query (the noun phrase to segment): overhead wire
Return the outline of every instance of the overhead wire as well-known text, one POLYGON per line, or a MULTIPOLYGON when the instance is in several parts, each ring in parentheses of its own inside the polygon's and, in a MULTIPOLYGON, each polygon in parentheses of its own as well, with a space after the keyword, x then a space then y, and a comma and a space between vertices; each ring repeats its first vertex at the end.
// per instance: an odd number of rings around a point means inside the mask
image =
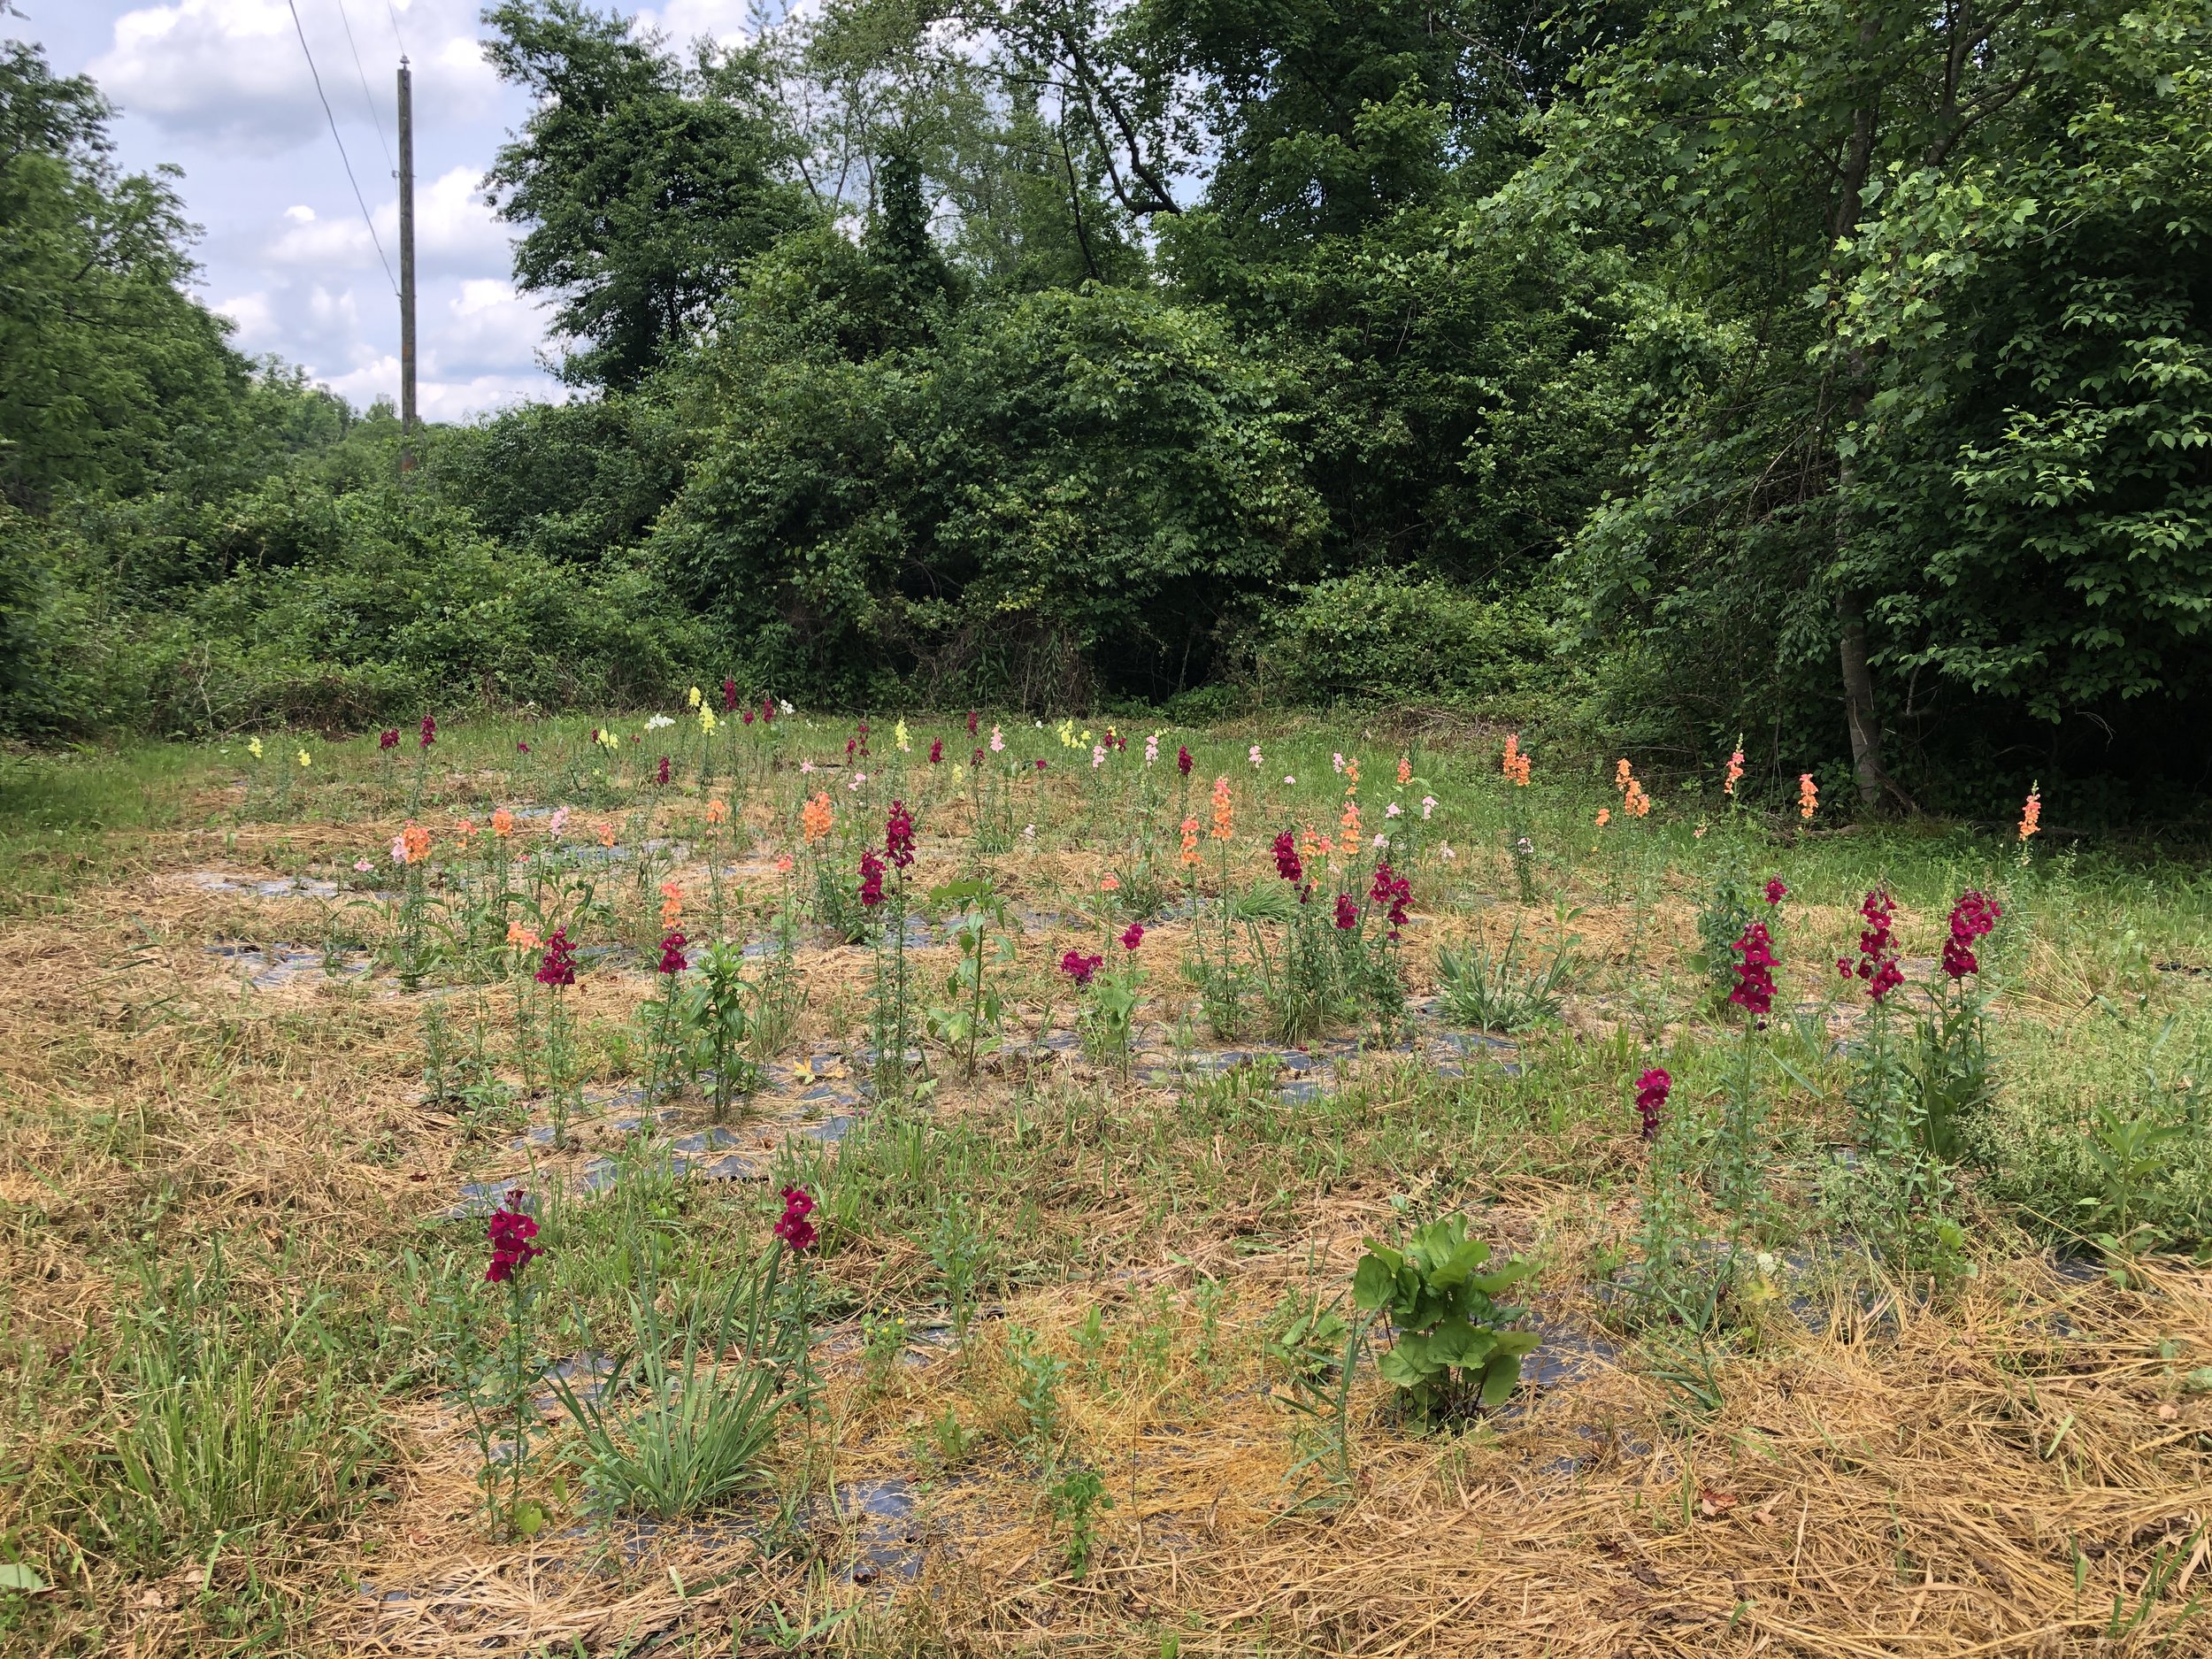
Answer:
POLYGON ((374 228, 373 221, 359 188, 318 71, 301 22, 295 0, 286 0, 317 91, 349 183, 381 264, 396 296, 398 285, 374 228))
POLYGON ((345 0, 335 0, 349 49, 357 68, 357 72, 373 126, 389 167, 396 176, 396 166, 389 143, 386 140, 380 107, 371 92, 362 61, 350 27, 345 0))

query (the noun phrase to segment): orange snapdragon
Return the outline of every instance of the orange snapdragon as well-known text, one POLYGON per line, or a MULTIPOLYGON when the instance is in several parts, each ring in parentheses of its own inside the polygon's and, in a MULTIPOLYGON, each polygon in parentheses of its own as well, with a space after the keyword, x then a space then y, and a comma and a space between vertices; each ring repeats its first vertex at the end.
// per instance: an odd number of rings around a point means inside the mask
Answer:
POLYGON ((1187 866, 1194 866, 1200 863, 1200 856, 1198 845, 1199 820, 1194 816, 1185 818, 1180 826, 1181 839, 1180 863, 1187 866))
POLYGON ((2039 821, 2041 810, 2039 780, 2033 784, 2024 802, 2018 829, 2018 838, 2024 848, 2032 837, 2039 833, 2039 821))
POLYGON ((427 830, 411 822, 405 826, 401 837, 407 855, 406 862, 411 864, 420 862, 428 856, 433 843, 427 830))
POLYGON ((682 893, 678 884, 672 881, 661 884, 659 890, 662 896, 660 920, 664 928, 673 928, 681 918, 683 905, 682 893))
POLYGON ((511 810, 503 807, 495 810, 490 820, 492 831, 496 837, 502 840, 509 838, 512 833, 515 821, 511 810))
POLYGON ((809 846, 822 840, 830 833, 833 821, 833 810, 827 792, 818 792, 803 803, 800 813, 803 838, 809 846))
POLYGON ((1225 842, 1232 838, 1233 826, 1233 809, 1228 778, 1225 775, 1217 778, 1212 788, 1210 838, 1225 842))
POLYGON ((705 821, 711 826, 718 826, 726 821, 729 812, 726 804, 717 797, 709 801, 704 812, 705 821))
POLYGON ((1501 764, 1502 775, 1517 787, 1525 787, 1530 783, 1531 757, 1521 749, 1517 733, 1508 735, 1501 764))
POLYGON ((1809 772, 1801 774, 1799 781, 1799 808, 1801 819, 1809 821, 1816 815, 1818 801, 1818 791, 1813 774, 1809 772))
POLYGON ((1356 799, 1348 797, 1340 823, 1339 852, 1347 858, 1356 856, 1360 849, 1362 825, 1356 799))
POLYGON ((1738 785, 1744 772, 1745 756, 1740 745, 1740 735, 1730 758, 1724 783, 1724 795, 1733 798, 1738 785))

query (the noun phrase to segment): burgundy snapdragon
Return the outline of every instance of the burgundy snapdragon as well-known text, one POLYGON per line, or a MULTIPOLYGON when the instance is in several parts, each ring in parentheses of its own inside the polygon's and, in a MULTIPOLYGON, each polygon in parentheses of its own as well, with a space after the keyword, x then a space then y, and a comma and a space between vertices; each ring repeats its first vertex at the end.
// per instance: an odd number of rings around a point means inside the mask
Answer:
POLYGON ((1637 1079, 1635 1102, 1640 1116, 1641 1138, 1648 1141, 1655 1140, 1660 1127, 1662 1111, 1669 1097, 1672 1080, 1670 1073, 1663 1068, 1655 1067, 1647 1070, 1637 1079))
POLYGON ((979 710, 971 710, 966 716, 965 725, 967 734, 972 737, 978 734, 979 718, 979 710))
POLYGON ((1279 833, 1273 843, 1273 855, 1279 877, 1292 882, 1302 880, 1303 869, 1293 833, 1286 830, 1279 833))
POLYGON ((434 745, 436 736, 436 724, 433 716, 426 715, 421 721, 419 738, 419 747, 426 751, 434 745))
POLYGON ((1942 959, 1943 971, 1955 981, 1978 971, 1978 958, 1972 948, 1975 941, 1989 934, 2002 913, 2001 905, 1978 891, 1970 889, 1961 895, 1951 914, 1942 959))
POLYGON ((886 865, 872 848, 862 852, 860 862, 862 881, 859 896, 863 906, 873 910, 884 902, 884 879, 886 865))
POLYGON ((1867 995, 1871 1002, 1880 1004, 1891 990, 1902 982, 1893 926, 1895 905, 1886 889, 1878 888, 1867 892, 1860 910, 1865 925, 1860 941, 1856 976, 1867 982, 1867 995))
POLYGON ((575 950, 565 936, 565 928, 557 929, 546 941, 541 962, 534 975, 538 982, 551 987, 572 986, 575 982, 575 950))
POLYGON ((1145 936, 1145 930, 1141 921, 1133 921, 1119 936, 1119 942, 1125 950, 1133 951, 1138 949, 1145 936))
POLYGON ((1778 877, 1770 877, 1763 889, 1765 901, 1770 906, 1778 905, 1790 891, 1778 877))
POLYGON ((534 1243, 539 1225, 521 1209, 525 1195, 521 1188, 508 1191, 504 1206, 495 1210, 488 1225, 488 1238, 493 1250, 485 1278, 488 1282, 503 1283, 514 1279, 534 1258, 546 1253, 543 1248, 534 1243))
POLYGON ((943 755, 943 741, 941 738, 933 738, 928 754, 929 764, 935 765, 941 763, 943 755))
POLYGON ((1410 879, 1394 872, 1387 862, 1378 862, 1369 896, 1375 904, 1386 907, 1389 939, 1395 941, 1409 918, 1410 879))
POLYGON ((1727 1000, 1762 1019, 1770 1010, 1776 987, 1772 970, 1779 962, 1773 953, 1766 925, 1754 921, 1731 946, 1739 959, 1734 968, 1739 980, 1727 1000))
POLYGON ((915 857, 916 838, 912 820, 902 800, 894 799, 887 818, 886 849, 892 865, 902 872, 912 864, 915 857))
POLYGON ((808 1218, 816 1205, 814 1198, 800 1187, 785 1187, 780 1194, 785 1204, 784 1212, 773 1227, 774 1236, 795 1252, 809 1249, 818 1242, 818 1232, 808 1218))
POLYGON ((1177 767, 1179 773, 1187 777, 1190 775, 1193 770, 1194 761, 1187 747, 1179 747, 1177 760, 1177 767))
POLYGON ((395 749, 398 746, 400 736, 397 728, 386 728, 380 732, 379 744, 380 751, 388 751, 395 749))
POLYGON ((1103 963, 1102 955, 1086 955, 1075 949, 1069 949, 1063 956, 1060 965, 1062 972, 1066 974, 1079 987, 1087 987, 1103 963))
POLYGON ((656 784, 661 786, 667 786, 671 779, 671 763, 669 757, 664 757, 658 759, 656 772, 656 784))
POLYGON ((1356 926, 1359 918, 1358 906, 1348 893, 1339 892, 1335 900, 1333 924, 1337 929, 1348 931, 1356 926))
POLYGON ((659 973, 671 976, 683 972, 689 966, 684 952, 687 942, 687 935, 677 930, 666 935, 662 941, 662 956, 658 967, 659 973))

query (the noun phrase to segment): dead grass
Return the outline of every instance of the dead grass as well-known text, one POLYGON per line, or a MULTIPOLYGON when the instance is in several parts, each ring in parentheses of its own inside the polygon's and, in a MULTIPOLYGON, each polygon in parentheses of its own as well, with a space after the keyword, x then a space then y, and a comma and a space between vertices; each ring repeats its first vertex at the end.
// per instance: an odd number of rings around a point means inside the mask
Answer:
MULTIPOLYGON (((383 978, 245 987, 210 943, 312 941, 323 910, 312 898, 210 892, 184 875, 343 867, 398 827, 386 819, 156 832, 61 906, 0 921, 0 1247, 11 1382, 0 1535, 56 1584, 0 1623, 12 1652, 201 1654, 257 1640, 288 1652, 396 1654, 767 1650, 766 1626, 844 1613, 810 1650, 882 1653, 1557 1655, 1766 1653, 1854 1659, 2212 1652, 2199 1609, 2212 1531, 2212 1400, 2181 1379, 2212 1361, 2212 1277, 2168 1266, 2122 1286, 1999 1252, 1963 1286, 1804 1281, 1804 1317, 1778 1300, 1726 1353, 1719 1409, 1700 1416, 1617 1335, 1508 1414, 1450 1436, 1408 1433, 1370 1374, 1352 1400, 1356 1486, 1310 1507, 1286 1482, 1293 1443, 1262 1338, 1286 1290, 1342 1286, 1367 1235, 1394 1225, 1394 1195, 1475 1206, 1483 1234, 1545 1259, 1535 1301, 1548 1329, 1597 1333, 1587 1256, 1626 1234, 1640 1154, 1612 1098, 1573 1097, 1532 1164, 1530 1086, 1479 1077, 1480 1133, 1420 1067, 1363 1062, 1340 1169, 1302 1173, 1295 1139, 1198 1122, 1166 1091, 1067 1060, 947 1080, 929 1113, 1004 1146, 1061 1113, 1049 1168, 1029 1154, 1025 1189, 984 1194, 990 1215, 1033 1230, 1000 1240, 1002 1278, 964 1356, 923 1344, 879 1378, 864 1374, 856 1316, 870 1304, 926 1310, 933 1282, 922 1239, 887 1229, 842 1238, 825 1265, 845 1295, 811 1431, 787 1432, 777 1478, 813 1495, 780 1532, 767 1505, 685 1528, 593 1530, 571 1501, 535 1541, 495 1545, 482 1526, 474 1446, 410 1353, 360 1363, 358 1399, 388 1446, 374 1500, 333 1535, 287 1542, 280 1531, 152 1569, 104 1549, 69 1470, 92 1468, 132 1406, 106 1368, 145 1263, 195 1258, 222 1237, 242 1304, 283 1308, 311 1283, 338 1299, 352 1328, 401 1317, 400 1256, 475 1252, 473 1229, 426 1225, 461 1179, 573 1170, 589 1152, 509 1165, 419 1098, 421 1009, 383 978), (1012 1326, 1064 1360, 1068 1448, 1106 1482, 1092 1570, 1073 1576, 1037 1458, 1022 1447, 1012 1326), (887 1525, 839 1510, 861 1482, 906 1481, 915 1508, 887 1525), (950 1412, 973 1444, 933 1468, 929 1426, 950 1412)), ((1582 908, 1586 983, 1560 1054, 1636 1029, 1597 989, 1631 972, 1688 991, 1695 911, 1680 893, 1582 908)), ((793 1053, 853 1040, 867 952, 839 948, 803 958, 808 1013, 793 1053)), ((1096 857, 1065 852, 998 859, 1002 890, 1063 907, 1095 887, 1096 857)), ((1801 995, 1825 997, 1820 963, 1854 926, 1847 906, 1793 912, 1801 995)), ((764 1225, 751 1191, 703 1193, 687 1217, 741 1256, 764 1225)), ((1015 990, 1032 1020, 1054 994, 1049 962, 1085 926, 1025 940, 1015 990)), ((580 1024, 619 1024, 651 988, 644 973, 589 976, 580 1024)), ((1511 925, 1502 906, 1432 918, 1414 959, 1423 989, 1438 938, 1511 925)), ((924 882, 954 874, 964 855, 946 838, 925 848, 924 882)), ((1157 929, 1157 995, 1187 929, 1157 929)), ((1678 1005, 1658 1037, 1694 1041, 1697 1025, 1678 1005)), ((1932 936, 1941 918, 1907 913, 1906 937, 1932 936)))

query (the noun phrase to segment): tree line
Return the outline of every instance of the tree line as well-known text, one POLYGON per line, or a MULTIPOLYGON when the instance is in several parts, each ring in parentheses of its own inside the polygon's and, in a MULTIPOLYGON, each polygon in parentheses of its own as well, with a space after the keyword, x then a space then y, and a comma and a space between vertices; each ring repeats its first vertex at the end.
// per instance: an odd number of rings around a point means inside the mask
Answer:
POLYGON ((2205 7, 1997 1, 1892 10, 1788 0, 1658 5, 1310 0, 838 1, 736 45, 671 42, 573 0, 513 0, 485 12, 489 61, 532 102, 486 178, 523 288, 549 298, 571 400, 425 434, 422 467, 402 482, 388 412, 357 415, 281 365, 245 364, 183 288, 190 247, 173 180, 116 173, 98 91, 15 46, 0 65, 0 533, 26 550, 0 578, 4 725, 34 738, 111 725, 189 732, 288 718, 345 724, 430 699, 649 700, 706 672, 855 708, 906 698, 1048 707, 1367 701, 1485 710, 1691 764, 1740 745, 1778 774, 1811 769, 1863 810, 1993 810, 2029 774, 2067 784, 2080 812, 2185 812, 2204 793, 2212 584, 2212 356, 2208 350, 2212 136, 2205 7))

